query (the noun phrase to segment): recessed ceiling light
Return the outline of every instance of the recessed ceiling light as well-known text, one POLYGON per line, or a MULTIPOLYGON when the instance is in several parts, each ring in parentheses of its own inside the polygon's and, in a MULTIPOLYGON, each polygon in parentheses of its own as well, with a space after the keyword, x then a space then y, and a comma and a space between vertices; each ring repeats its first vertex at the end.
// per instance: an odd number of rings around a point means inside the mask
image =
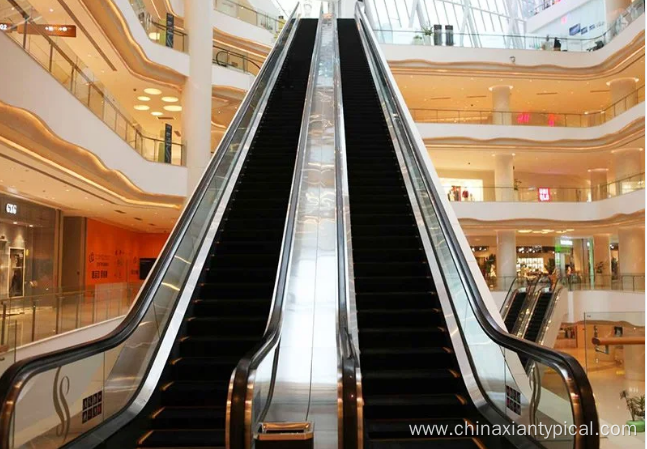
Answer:
POLYGON ((162 93, 161 90, 160 90, 156 88, 147 88, 143 90, 145 91, 144 92, 150 95, 159 95, 162 93))
POLYGON ((13 224, 15 225, 19 224, 18 223, 14 221, 13 224))
POLYGON ((151 115, 156 116, 162 116, 163 114, 162 112, 158 111, 155 111, 151 112, 151 115))
POLYGON ((525 230, 518 230, 519 233, 530 233, 533 231, 531 230, 523 229, 525 230))
POLYGON ((150 97, 144 96, 138 96, 137 99, 144 102, 150 101, 150 97))
POLYGON ((145 111, 150 109, 150 106, 146 105, 136 105, 135 104, 134 109, 141 111, 145 111))
POLYGON ((176 97, 170 96, 165 96, 160 99, 164 102, 170 103, 174 103, 179 101, 180 100, 176 97))
POLYGON ((54 12, 54 10, 55 9, 51 8, 50 7, 49 12, 54 12))
POLYGON ((182 106, 178 105, 167 105, 169 106, 164 106, 163 109, 167 111, 176 112, 182 111, 182 106))

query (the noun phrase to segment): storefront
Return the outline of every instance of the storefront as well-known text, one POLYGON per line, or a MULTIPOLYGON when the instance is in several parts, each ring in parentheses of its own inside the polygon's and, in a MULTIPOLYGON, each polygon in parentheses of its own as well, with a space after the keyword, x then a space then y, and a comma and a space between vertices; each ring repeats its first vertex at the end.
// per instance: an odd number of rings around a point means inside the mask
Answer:
POLYGON ((57 242, 59 214, 57 210, 6 195, 0 193, 0 298, 17 298, 38 294, 46 291, 57 285, 57 254, 58 240, 57 242))
POLYGON ((483 195, 484 193, 483 184, 483 180, 479 179, 468 179, 446 178, 441 178, 441 182, 444 189, 445 193, 450 201, 484 201, 483 195))

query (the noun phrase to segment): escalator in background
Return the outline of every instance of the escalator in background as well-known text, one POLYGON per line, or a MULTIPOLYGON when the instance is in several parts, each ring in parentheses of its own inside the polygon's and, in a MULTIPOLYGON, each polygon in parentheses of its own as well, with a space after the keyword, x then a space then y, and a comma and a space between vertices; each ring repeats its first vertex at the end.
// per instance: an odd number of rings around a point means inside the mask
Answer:
POLYGON ((518 290, 514 292, 514 295, 511 300, 510 305, 504 318, 504 323, 506 328, 508 332, 512 333, 521 311, 527 295, 526 291, 518 290))
POLYGON ((528 325, 523 336, 524 339, 534 342, 539 342, 538 339, 541 329, 542 324, 546 320, 546 315, 550 308, 550 304, 553 298, 553 291, 550 290, 539 293, 535 306, 530 316, 528 325))
POLYGON ((354 269, 364 413, 365 448, 395 447, 400 448, 456 444, 460 447, 478 447, 482 443, 468 436, 449 439, 439 437, 421 438, 410 433, 409 424, 447 424, 452 426, 477 419, 479 415, 469 398, 452 347, 439 301, 396 156, 355 21, 350 19, 339 19, 338 25, 347 158, 354 269))
POLYGON ((150 418, 144 415, 142 426, 151 428, 138 442, 139 447, 159 447, 224 446, 227 393, 231 374, 237 363, 263 336, 273 295, 292 181, 311 56, 317 20, 300 20, 295 38, 280 73, 240 174, 211 250, 192 304, 185 315, 183 329, 178 335, 175 354, 169 361, 158 385, 159 403, 150 418))
POLYGON ((118 448, 149 447, 225 447, 225 426, 229 385, 232 372, 239 360, 262 339, 272 304, 279 260, 285 249, 283 244, 305 97, 317 23, 314 19, 295 19, 288 22, 222 142, 129 314, 114 332, 103 338, 15 364, 0 378, 0 447, 93 447, 118 448), (42 417, 29 408, 37 401, 42 401, 42 417), (86 403, 95 404, 92 411, 86 411, 86 403), (89 400, 82 397, 98 390, 89 400), (56 388, 52 398, 52 380, 56 388))

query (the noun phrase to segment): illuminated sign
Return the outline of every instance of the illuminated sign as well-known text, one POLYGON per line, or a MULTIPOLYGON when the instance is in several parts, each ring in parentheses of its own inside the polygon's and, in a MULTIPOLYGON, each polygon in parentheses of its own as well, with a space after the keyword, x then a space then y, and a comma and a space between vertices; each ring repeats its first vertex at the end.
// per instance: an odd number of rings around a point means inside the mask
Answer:
POLYGON ((0 22, 0 31, 7 32, 15 31, 21 34, 25 34, 25 28, 27 32, 26 34, 37 34, 61 37, 76 37, 76 25, 51 25, 30 23, 25 26, 25 24, 16 24, 0 22))
POLYGON ((0 23, 0 31, 9 31, 12 25, 9 23, 0 23))
POLYGON ((538 200, 541 202, 546 202, 551 200, 550 188, 539 188, 538 191, 538 200))
POLYGON ((573 242, 572 240, 568 240, 560 239, 560 245, 565 246, 573 247, 573 242))
POLYGON ((7 203, 5 209, 7 213, 12 215, 16 215, 18 211, 18 208, 16 204, 7 203))

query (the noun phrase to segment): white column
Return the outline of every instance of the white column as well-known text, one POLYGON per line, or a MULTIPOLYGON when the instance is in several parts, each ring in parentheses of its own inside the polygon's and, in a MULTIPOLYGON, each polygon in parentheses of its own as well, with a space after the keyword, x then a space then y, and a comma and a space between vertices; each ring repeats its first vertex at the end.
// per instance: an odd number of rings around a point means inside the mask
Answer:
POLYGON ((614 117, 624 112, 634 106, 638 103, 638 96, 636 91, 637 87, 637 79, 632 77, 627 77, 623 78, 619 78, 606 83, 610 88, 612 105, 614 105, 608 113, 613 115, 614 117))
POLYGON ((642 148, 625 148, 612 151, 614 162, 615 181, 614 184, 615 191, 611 193, 618 195, 628 193, 642 187, 640 182, 642 178, 641 173, 644 173, 644 161, 643 157, 644 153, 642 148))
POLYGON ((593 236, 593 258, 594 262, 595 284, 597 286, 606 286, 610 285, 611 277, 610 237, 609 234, 599 234, 593 236))
POLYGON ((512 230, 497 230, 496 272, 497 276, 497 281, 500 287, 504 286, 509 287, 513 281, 517 274, 516 265, 517 260, 516 243, 516 231, 512 230))
POLYGON ((598 169, 593 169, 589 170, 590 175, 591 193, 591 200, 594 201, 605 199, 608 197, 608 193, 607 189, 608 181, 607 179, 608 169, 604 168, 600 168, 598 169))
POLYGON ((513 154, 495 154, 495 171, 494 175, 495 189, 495 197, 496 201, 505 201, 509 202, 514 201, 514 173, 513 154))
POLYGON ((502 125, 511 125, 510 100, 512 86, 508 85, 497 85, 489 88, 492 93, 492 106, 494 111, 493 116, 493 124, 502 125))
POLYGON ((203 172, 209 160, 211 152, 211 112, 212 90, 212 50, 213 32, 211 20, 212 10, 212 2, 201 0, 186 0, 185 5, 185 28, 189 30, 188 47, 190 60, 189 73, 183 89, 183 100, 182 131, 185 154, 184 158, 188 171, 187 197, 191 195, 203 172))
POLYGON ((639 290, 644 289, 645 259, 645 228, 640 226, 626 228, 620 228, 618 232, 619 243, 618 254, 619 272, 624 290, 639 290))

